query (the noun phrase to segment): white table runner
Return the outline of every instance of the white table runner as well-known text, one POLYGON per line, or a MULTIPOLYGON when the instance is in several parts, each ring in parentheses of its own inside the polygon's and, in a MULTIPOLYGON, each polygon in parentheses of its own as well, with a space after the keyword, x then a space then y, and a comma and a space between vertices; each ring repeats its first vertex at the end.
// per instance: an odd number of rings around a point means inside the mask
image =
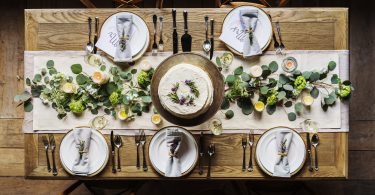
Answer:
MULTIPOLYGON (((287 126, 293 128, 300 128, 300 123, 308 118, 319 122, 320 132, 345 132, 349 131, 349 109, 348 103, 343 103, 339 101, 325 112, 321 109, 319 99, 317 99, 311 107, 311 109, 306 111, 294 121, 289 121, 283 108, 277 108, 276 112, 272 115, 268 115, 265 110, 262 114, 254 113, 245 116, 237 105, 231 104, 230 109, 234 110, 235 115, 231 120, 225 119, 224 111, 220 111, 213 117, 218 118, 222 121, 224 130, 223 133, 247 133, 249 129, 254 129, 256 133, 261 133, 265 130, 277 126, 287 126)), ((24 124, 23 129, 25 133, 45 133, 49 132, 60 133, 64 133, 70 129, 77 126, 88 125, 90 120, 95 116, 88 111, 78 117, 70 113, 62 120, 58 120, 56 111, 50 107, 43 104, 39 99, 35 98, 33 101, 34 108, 32 112, 25 114, 24 124)), ((80 63, 83 67, 83 71, 90 74, 95 68, 85 63, 84 58, 85 52, 69 51, 25 51, 25 78, 29 77, 33 78, 34 72, 39 72, 45 65, 48 60, 54 60, 57 71, 63 72, 68 75, 72 75, 70 68, 71 64, 80 63)), ((298 69, 302 71, 309 70, 320 70, 326 67, 329 61, 335 61, 338 65, 336 69, 327 76, 328 82, 332 74, 338 74, 344 80, 349 79, 349 52, 346 50, 332 51, 302 50, 288 51, 287 56, 292 56, 297 59, 298 65, 298 69)), ((165 126, 174 125, 163 119, 162 125, 157 126, 151 123, 151 116, 152 112, 136 117, 132 122, 125 122, 118 120, 114 120, 112 116, 106 116, 109 122, 103 133, 109 133, 109 130, 117 130, 117 134, 130 135, 134 134, 134 130, 145 129, 148 134, 153 134, 153 130, 157 130, 165 126)), ((251 65, 259 65, 268 64, 272 61, 276 61, 279 65, 278 73, 282 73, 281 62, 285 57, 276 56, 274 52, 267 52, 258 58, 246 60, 236 56, 229 70, 223 74, 231 74, 235 68, 242 65, 247 73, 251 65)), ((139 69, 138 64, 141 60, 146 60, 150 62, 154 68, 163 60, 173 54, 170 52, 165 52, 153 57, 149 52, 131 68, 135 68, 139 69)), ((198 126, 186 128, 192 130, 208 130, 208 121, 198 126)), ((222 51, 214 53, 213 62, 217 56, 222 55, 222 51)), ((104 59, 107 66, 113 66, 110 60, 104 59)), ((295 108, 287 108, 286 109, 291 111, 295 108)), ((105 114, 102 110, 99 114, 105 114)))

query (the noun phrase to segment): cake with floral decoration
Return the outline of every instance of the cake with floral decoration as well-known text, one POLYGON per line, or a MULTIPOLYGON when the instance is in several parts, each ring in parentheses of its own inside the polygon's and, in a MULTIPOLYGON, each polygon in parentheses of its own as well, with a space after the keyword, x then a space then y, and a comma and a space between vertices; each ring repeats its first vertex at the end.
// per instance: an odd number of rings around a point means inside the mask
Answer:
POLYGON ((163 107, 173 115, 178 117, 183 118, 189 119, 197 117, 202 114, 206 112, 211 105, 213 100, 213 87, 212 82, 209 76, 205 71, 198 67, 190 64, 180 64, 173 67, 167 71, 165 75, 161 78, 158 89, 158 93, 160 101, 163 107))

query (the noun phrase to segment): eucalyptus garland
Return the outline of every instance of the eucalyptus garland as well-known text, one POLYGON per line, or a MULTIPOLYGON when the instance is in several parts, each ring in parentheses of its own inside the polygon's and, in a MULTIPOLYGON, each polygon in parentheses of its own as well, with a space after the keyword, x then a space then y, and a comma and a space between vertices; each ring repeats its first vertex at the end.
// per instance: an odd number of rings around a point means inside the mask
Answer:
POLYGON ((177 104, 189 106, 193 106, 195 105, 194 100, 199 97, 200 93, 194 81, 189 80, 185 80, 184 83, 190 88, 190 92, 195 96, 195 98, 189 95, 180 97, 178 96, 177 91, 179 89, 180 85, 178 82, 175 83, 171 89, 171 92, 167 95, 171 100, 173 102, 177 104))
POLYGON ((57 117, 60 119, 65 118, 68 112, 72 112, 76 114, 80 114, 86 110, 90 110, 92 114, 96 115, 101 108, 107 114, 116 117, 118 112, 124 110, 127 114, 127 119, 133 119, 135 115, 142 115, 142 112, 148 112, 151 104, 150 85, 154 69, 142 70, 137 77, 137 82, 133 81, 138 69, 133 69, 128 71, 124 71, 115 66, 111 67, 106 71, 107 67, 104 65, 100 66, 94 75, 89 75, 84 72, 80 64, 75 64, 71 65, 71 70, 74 76, 69 76, 55 69, 53 60, 49 60, 44 68, 31 79, 29 78, 26 79, 26 85, 30 87, 31 93, 25 90, 24 92, 16 96, 14 100, 21 105, 23 104, 26 112, 32 111, 33 107, 32 102, 32 98, 39 98, 44 104, 49 105, 57 111, 57 117))
POLYGON ((301 102, 302 94, 307 94, 316 100, 320 95, 321 108, 325 111, 331 106, 335 104, 338 98, 344 100, 349 98, 354 89, 350 81, 342 81, 337 74, 333 74, 330 79, 330 83, 325 81, 329 73, 336 68, 336 62, 332 61, 328 63, 327 67, 320 71, 306 71, 302 72, 297 70, 291 73, 287 73, 275 74, 279 66, 274 60, 270 64, 261 66, 262 70, 262 75, 256 78, 245 72, 242 66, 237 67, 232 74, 227 75, 225 79, 226 87, 225 97, 220 109, 227 110, 225 113, 227 119, 234 117, 234 112, 229 109, 231 102, 236 103, 241 109, 243 114, 248 115, 254 111, 254 104, 261 101, 266 107, 266 111, 270 116, 275 112, 277 106, 285 108, 294 106, 294 111, 287 113, 289 121, 295 121, 298 115, 302 114, 306 106, 301 102))

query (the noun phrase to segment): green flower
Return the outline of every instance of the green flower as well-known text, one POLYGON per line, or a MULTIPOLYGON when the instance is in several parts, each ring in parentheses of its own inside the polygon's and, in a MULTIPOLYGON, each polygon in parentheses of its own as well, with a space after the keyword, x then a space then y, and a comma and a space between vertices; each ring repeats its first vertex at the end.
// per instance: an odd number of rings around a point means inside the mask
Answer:
POLYGON ((70 110, 74 113, 78 114, 82 113, 85 109, 85 105, 84 107, 83 103, 81 99, 79 100, 73 100, 69 103, 68 107, 69 105, 70 110))
POLYGON ((298 90, 302 91, 301 90, 305 89, 306 85, 306 79, 302 76, 298 76, 294 82, 294 88, 295 86, 298 90))
POLYGON ((351 93, 351 89, 350 85, 342 85, 341 89, 340 90, 339 96, 342 98, 344 98, 350 95, 351 93))
POLYGON ((51 96, 51 100, 55 102, 58 106, 61 105, 62 105, 66 102, 67 98, 68 95, 64 92, 60 90, 52 90, 51 96))
POLYGON ((57 73, 53 75, 51 79, 51 81, 53 81, 55 83, 63 84, 61 83, 65 82, 65 75, 62 73, 57 73))
POLYGON ((143 71, 143 70, 138 74, 137 78, 138 84, 141 88, 145 89, 146 88, 151 84, 151 80, 153 73, 153 69, 152 69, 148 71, 143 71))
POLYGON ((277 103, 278 99, 277 97, 278 93, 277 91, 274 91, 271 95, 267 97, 267 104, 270 105, 275 105, 277 103))
POLYGON ((112 105, 117 105, 119 101, 119 94, 117 92, 113 92, 109 97, 109 101, 110 101, 112 105))

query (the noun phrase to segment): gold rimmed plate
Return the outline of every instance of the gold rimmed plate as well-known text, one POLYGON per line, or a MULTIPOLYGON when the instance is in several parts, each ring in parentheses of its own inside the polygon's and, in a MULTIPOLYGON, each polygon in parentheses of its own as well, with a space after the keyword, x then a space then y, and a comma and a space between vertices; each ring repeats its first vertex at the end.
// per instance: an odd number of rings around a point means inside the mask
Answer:
POLYGON ((169 159, 169 150, 165 141, 166 135, 166 131, 171 128, 179 130, 182 134, 182 139, 180 148, 178 152, 181 168, 181 176, 185 176, 189 174, 194 168, 197 162, 199 153, 198 150, 198 146, 196 141, 192 134, 188 131, 182 127, 176 126, 169 126, 161 129, 156 133, 153 136, 150 142, 149 147, 149 158, 152 166, 160 175, 164 176, 165 174, 166 166, 169 159))
MULTIPOLYGON (((103 135, 99 131, 92 129, 92 133, 91 137, 90 146, 88 153, 89 162, 89 172, 87 176, 90 177, 94 176, 100 173, 105 167, 108 161, 109 157, 109 149, 106 141, 103 135)), ((65 134, 61 142, 60 147, 60 157, 61 163, 65 171, 72 175, 76 175, 70 170, 72 169, 75 157, 76 156, 72 155, 78 153, 74 140, 73 130, 71 130, 65 134)), ((77 127, 78 128, 91 128, 85 126, 77 127)))
POLYGON ((201 124, 209 119, 214 116, 220 107, 223 99, 224 93, 224 82, 223 77, 218 69, 215 64, 208 59, 204 56, 196 53, 184 52, 186 53, 179 53, 171 56, 164 60, 156 69, 152 79, 151 86, 151 92, 152 100, 153 104, 158 112, 168 121, 174 124, 184 126, 195 126, 201 124), (207 73, 212 83, 213 89, 213 100, 211 105, 207 111, 196 117, 189 119, 176 116, 172 114, 162 106, 158 93, 160 81, 162 77, 166 74, 169 69, 180 64, 189 64, 197 67, 201 69, 207 73))
POLYGON ((299 133, 295 130, 288 127, 275 127, 268 130, 262 134, 258 141, 256 145, 256 151, 255 153, 256 161, 261 170, 272 177, 274 170, 273 170, 275 162, 277 158, 278 153, 276 147, 276 139, 274 134, 280 131, 289 131, 293 133, 293 138, 289 149, 288 156, 288 160, 290 168, 290 172, 291 176, 292 176, 299 172, 303 166, 305 162, 306 154, 306 149, 305 144, 302 138, 299 133))
MULTIPOLYGON (((254 9, 259 11, 258 14, 258 22, 257 27, 255 30, 255 34, 257 38, 262 51, 265 51, 268 47, 271 41, 273 32, 271 19, 269 17, 267 13, 262 9, 256 7, 254 6, 244 5, 233 9, 227 14, 223 21, 222 30, 223 33, 224 29, 224 28, 228 28, 233 27, 234 30, 237 26, 237 29, 241 29, 239 28, 241 27, 234 25, 238 23, 239 19, 239 10, 248 9, 254 10, 254 9)), ((228 44, 223 41, 224 43, 228 48, 230 50, 234 53, 238 55, 242 55, 242 52, 239 51, 235 49, 228 44)), ((233 41, 239 41, 243 36, 240 31, 241 30, 237 30, 237 34, 232 35, 237 38, 233 41)))

